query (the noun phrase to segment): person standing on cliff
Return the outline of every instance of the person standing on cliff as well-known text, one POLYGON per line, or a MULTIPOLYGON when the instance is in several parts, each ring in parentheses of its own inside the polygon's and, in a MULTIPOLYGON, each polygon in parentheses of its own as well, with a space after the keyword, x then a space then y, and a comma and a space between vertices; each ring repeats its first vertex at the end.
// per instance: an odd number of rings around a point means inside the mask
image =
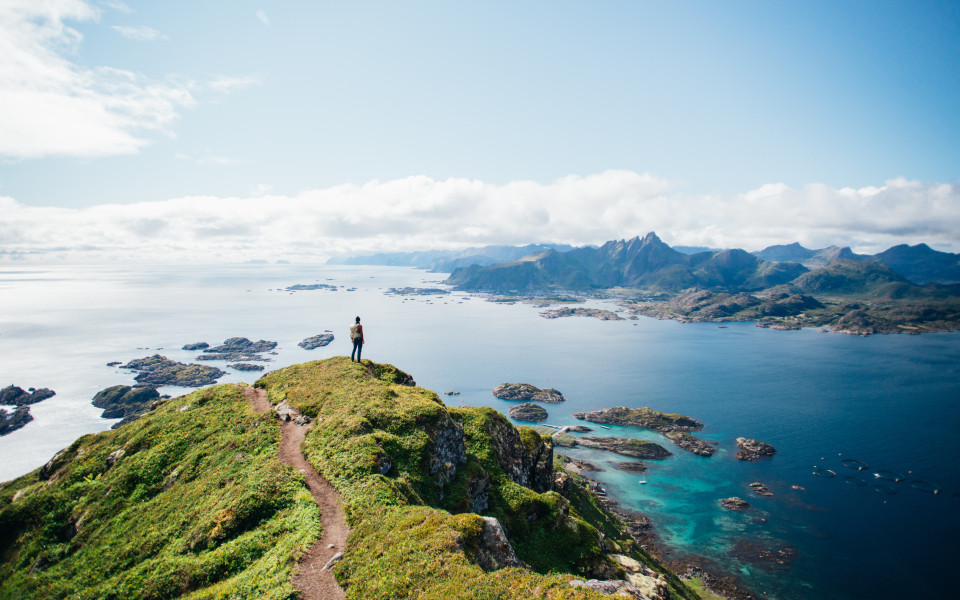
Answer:
POLYGON ((360 324, 361 318, 357 316, 354 324, 350 326, 350 337, 353 343, 353 350, 351 354, 351 361, 354 361, 354 354, 356 357, 356 361, 360 362, 361 358, 362 346, 364 342, 363 329, 362 325, 360 324))

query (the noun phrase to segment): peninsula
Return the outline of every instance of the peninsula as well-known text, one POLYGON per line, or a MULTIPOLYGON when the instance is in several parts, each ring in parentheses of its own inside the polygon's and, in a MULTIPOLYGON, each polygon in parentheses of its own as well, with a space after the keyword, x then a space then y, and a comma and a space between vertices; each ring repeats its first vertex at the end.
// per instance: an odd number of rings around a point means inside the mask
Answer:
POLYGON ((627 523, 588 489, 588 482, 555 462, 551 440, 526 427, 516 428, 493 409, 447 407, 434 392, 412 385, 413 378, 393 366, 338 357, 279 369, 258 380, 255 391, 240 385, 218 385, 160 403, 136 420, 111 431, 82 437, 37 470, 0 487, 0 596, 42 598, 113 595, 130 599, 203 597, 297 598, 304 576, 292 577, 300 557, 321 534, 320 511, 300 472, 281 463, 281 423, 305 436, 299 452, 334 486, 351 534, 332 567, 336 581, 352 598, 387 599, 415 597, 604 600, 608 591, 654 600, 702 598, 700 580, 678 578, 638 543, 627 523), (277 420, 278 411, 254 412, 253 396, 310 418, 309 428, 277 420))

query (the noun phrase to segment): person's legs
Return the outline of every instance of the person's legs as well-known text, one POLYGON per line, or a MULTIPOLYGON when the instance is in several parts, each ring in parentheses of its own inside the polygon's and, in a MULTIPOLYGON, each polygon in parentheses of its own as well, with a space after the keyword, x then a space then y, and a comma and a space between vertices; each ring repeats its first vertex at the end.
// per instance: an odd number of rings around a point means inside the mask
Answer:
POLYGON ((351 361, 355 360, 354 357, 358 352, 358 350, 360 346, 360 340, 358 339, 354 339, 353 342, 353 349, 351 355, 351 361))
POLYGON ((362 340, 356 340, 358 341, 357 348, 357 362, 360 362, 361 360, 362 347, 363 343, 362 340))

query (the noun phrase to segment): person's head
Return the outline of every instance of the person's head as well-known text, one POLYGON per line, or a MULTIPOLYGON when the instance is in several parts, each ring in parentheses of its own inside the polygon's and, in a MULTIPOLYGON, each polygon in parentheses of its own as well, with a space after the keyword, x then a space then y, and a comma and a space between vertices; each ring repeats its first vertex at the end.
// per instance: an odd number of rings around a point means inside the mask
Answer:
POLYGON ((361 320, 359 316, 358 315, 355 319, 356 324, 357 323, 360 323, 360 319, 361 320))

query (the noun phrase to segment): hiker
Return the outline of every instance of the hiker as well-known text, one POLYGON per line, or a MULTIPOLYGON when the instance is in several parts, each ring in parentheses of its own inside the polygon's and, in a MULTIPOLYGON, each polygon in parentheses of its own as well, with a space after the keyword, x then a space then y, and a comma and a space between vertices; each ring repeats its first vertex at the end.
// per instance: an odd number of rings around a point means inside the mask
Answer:
POLYGON ((350 326, 350 338, 353 343, 353 350, 351 354, 351 361, 354 361, 354 354, 356 357, 355 361, 360 362, 363 342, 364 343, 363 328, 360 323, 361 317, 357 316, 354 324, 350 326))

